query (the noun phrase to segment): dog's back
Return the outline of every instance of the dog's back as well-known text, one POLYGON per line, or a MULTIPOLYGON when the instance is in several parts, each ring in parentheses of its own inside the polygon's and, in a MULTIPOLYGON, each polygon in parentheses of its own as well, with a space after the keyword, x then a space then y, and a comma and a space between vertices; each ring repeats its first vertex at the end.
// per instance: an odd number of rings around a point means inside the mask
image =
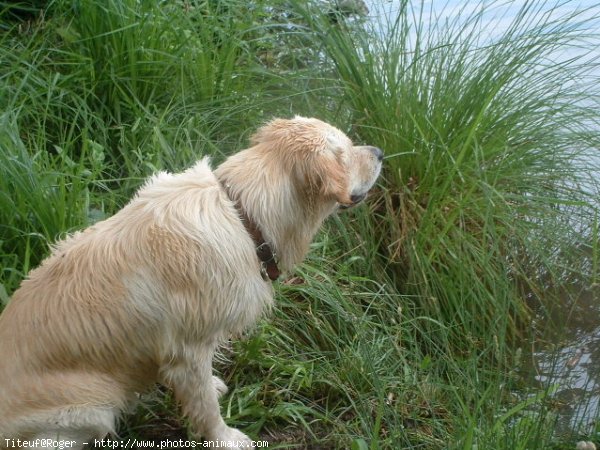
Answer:
POLYGON ((133 393, 142 391, 159 378, 158 368, 181 349, 172 348, 172 343, 191 339, 220 339, 225 327, 223 317, 227 316, 227 331, 238 331, 259 315, 270 289, 255 297, 255 306, 248 302, 236 310, 225 300, 235 286, 226 286, 228 274, 214 274, 220 270, 229 270, 231 258, 251 274, 257 271, 252 241, 232 242, 230 236, 238 236, 243 229, 232 208, 222 202, 220 186, 205 160, 180 175, 160 174, 151 179, 132 201, 116 215, 58 243, 49 257, 24 281, 0 316, 0 433, 1 439, 33 436, 40 430, 55 431, 89 425, 100 436, 112 431, 115 415, 132 399, 133 393), (244 268, 244 260, 249 261, 250 269, 244 268))
MULTIPOLYGON (((128 246, 137 242, 134 235, 123 227, 121 216, 117 215, 59 243, 50 256, 24 280, 0 317, 0 436, 14 438, 47 426, 47 416, 62 417, 61 408, 68 404, 72 410, 91 404, 114 410, 124 406, 133 381, 140 385, 145 381, 138 376, 146 373, 150 379, 155 366, 152 356, 151 342, 134 342, 142 334, 140 328, 152 326, 139 311, 126 311, 127 288, 122 281, 134 267, 139 267, 139 259, 135 251, 129 251, 128 246)), ((79 418, 85 422, 83 415, 90 413, 78 412, 79 418)), ((112 426, 112 420, 104 420, 108 428, 112 426)), ((88 421, 97 424, 97 416, 88 421)), ((131 205, 122 210, 126 215, 131 205)))

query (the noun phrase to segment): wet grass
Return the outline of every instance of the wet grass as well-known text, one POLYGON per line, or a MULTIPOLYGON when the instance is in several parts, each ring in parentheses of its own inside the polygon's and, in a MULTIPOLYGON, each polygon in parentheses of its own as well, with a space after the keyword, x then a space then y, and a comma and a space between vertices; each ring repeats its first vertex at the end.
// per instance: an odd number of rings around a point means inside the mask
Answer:
MULTIPOLYGON (((49 245, 65 234, 111 215, 126 202, 145 177, 159 169, 180 170, 207 153, 217 161, 246 145, 248 134, 272 115, 306 114, 334 122, 358 141, 380 146, 386 151, 384 178, 365 206, 330 220, 318 237, 306 262, 276 287, 277 305, 272 315, 241 341, 233 342, 215 365, 231 389, 221 404, 228 421, 254 437, 270 439, 273 448, 432 449, 504 448, 508 449, 561 448, 552 433, 557 413, 552 400, 555 386, 526 386, 521 370, 531 308, 549 308, 565 284, 597 285, 599 255, 594 152, 598 149, 597 87, 591 63, 576 59, 557 64, 550 63, 557 50, 590 48, 599 41, 591 28, 597 19, 537 1, 527 2, 505 33, 487 35, 482 23, 499 3, 486 4, 453 22, 429 21, 425 4, 400 3, 398 13, 378 16, 381 22, 311 8, 311 4, 212 2, 163 4, 86 0, 50 3, 48 13, 27 15, 2 6, 0 45, 0 298, 5 303, 26 273, 46 256, 49 245)), ((185 436, 185 422, 179 418, 170 392, 160 389, 144 396, 142 404, 120 427, 121 436, 156 438, 185 436)), ((574 447, 576 429, 563 448, 574 447)), ((596 441, 594 430, 580 430, 596 441)))

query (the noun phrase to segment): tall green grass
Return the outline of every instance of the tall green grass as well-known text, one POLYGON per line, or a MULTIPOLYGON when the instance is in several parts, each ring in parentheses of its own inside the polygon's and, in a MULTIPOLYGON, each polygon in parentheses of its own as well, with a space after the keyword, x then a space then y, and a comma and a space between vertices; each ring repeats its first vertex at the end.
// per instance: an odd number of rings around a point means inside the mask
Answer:
POLYGON ((514 350, 507 343, 522 345, 520 330, 527 324, 531 305, 551 308, 552 302, 562 301, 563 288, 577 282, 589 287, 595 275, 588 250, 598 238, 593 226, 598 206, 597 200, 598 144, 597 86, 593 80, 597 65, 580 56, 554 63, 558 50, 589 48, 599 42, 593 27, 599 17, 584 19, 580 10, 562 14, 558 4, 532 1, 524 3, 512 23, 497 36, 486 32, 484 20, 501 3, 482 3, 472 12, 463 10, 450 21, 439 18, 427 23, 428 3, 400 2, 397 16, 385 15, 362 31, 342 24, 333 28, 311 8, 299 7, 332 67, 331 73, 338 85, 343 110, 350 118, 359 139, 386 149, 385 186, 372 210, 377 219, 361 223, 362 234, 374 236, 375 257, 418 315, 431 319, 415 339, 425 354, 443 355, 447 386, 461 407, 453 442, 459 447, 546 448, 551 443, 546 422, 552 423, 552 410, 530 407, 528 399, 501 412, 517 379, 508 375, 515 369, 514 350))
POLYGON ((416 295, 424 311, 452 326, 451 341, 467 349, 491 334, 502 340, 526 311, 523 296, 530 292, 540 295, 552 283, 566 282, 562 258, 573 251, 574 243, 588 241, 597 190, 588 193, 580 187, 588 181, 591 172, 581 168, 598 166, 590 151, 599 143, 597 105, 588 103, 592 92, 599 93, 588 75, 598 68, 594 63, 577 64, 577 58, 553 63, 559 49, 597 44, 598 38, 590 29, 596 19, 581 19, 581 12, 559 13, 559 6, 537 1, 525 2, 507 29, 496 36, 485 31, 484 17, 500 3, 481 4, 473 11, 455 15, 456 19, 425 22, 427 3, 402 1, 397 16, 384 16, 364 30, 327 26, 314 10, 303 10, 332 66, 344 104, 360 139, 386 149, 386 190, 380 193, 378 219, 369 223, 371 234, 384 237, 380 248, 386 266, 392 270, 401 290, 416 295))
MULTIPOLYGON (((148 174, 161 169, 180 170, 207 153, 217 161, 246 144, 248 133, 274 115, 309 114, 334 122, 358 141, 380 146, 386 153, 384 177, 367 205, 331 220, 315 241, 309 259, 277 289, 277 309, 253 334, 225 349, 217 367, 232 389, 221 405, 228 422, 283 448, 397 449, 402 448, 513 449, 560 448, 553 435, 552 385, 537 390, 523 385, 524 331, 532 304, 550 306, 564 286, 596 284, 599 276, 597 189, 593 177, 599 170, 588 152, 598 147, 597 85, 591 83, 592 66, 575 60, 551 63, 554 52, 577 45, 588 49, 599 40, 589 27, 596 22, 575 12, 564 15, 541 1, 529 1, 504 33, 486 36, 483 19, 501 4, 487 3, 454 21, 427 21, 426 3, 401 2, 398 13, 378 16, 380 21, 341 13, 319 2, 290 5, 286 2, 159 2, 76 0, 47 3, 45 14, 19 21, 13 6, 2 4, 0 49, 0 298, 4 303, 23 277, 48 253, 48 245, 67 233, 115 213, 148 174)), ((137 437, 185 436, 185 423, 178 418, 171 392, 148 393, 141 407, 121 425, 120 435, 137 437)))
POLYGON ((22 277, 32 268, 40 262, 49 242, 53 242, 60 234, 86 223, 86 205, 87 201, 85 178, 71 173, 61 173, 55 162, 45 152, 29 153, 20 139, 14 120, 5 113, 0 118, 0 201, 0 254, 4 262, 1 279, 8 285, 8 291, 14 289, 22 277))

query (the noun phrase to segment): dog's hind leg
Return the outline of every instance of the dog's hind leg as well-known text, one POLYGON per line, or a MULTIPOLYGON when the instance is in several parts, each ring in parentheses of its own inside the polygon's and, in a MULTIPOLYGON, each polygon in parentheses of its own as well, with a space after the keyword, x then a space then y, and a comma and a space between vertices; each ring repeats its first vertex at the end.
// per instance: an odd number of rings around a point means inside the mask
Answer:
POLYGON ((176 397, 180 403, 184 413, 189 419, 195 433, 201 434, 207 441, 211 441, 221 448, 241 448, 250 447, 251 441, 247 436, 238 430, 227 426, 221 416, 218 401, 219 396, 226 390, 225 384, 218 378, 212 376, 212 359, 215 349, 204 346, 193 349, 189 347, 177 357, 171 360, 161 371, 163 381, 174 390, 176 397))
POLYGON ((19 447, 18 439, 28 444, 24 445, 32 448, 61 449, 71 448, 80 449, 87 445, 89 448, 98 447, 100 441, 108 434, 113 432, 116 419, 116 412, 114 408, 99 406, 71 406, 39 412, 30 415, 18 417, 18 421, 10 423, 9 434, 4 435, 1 443, 0 449, 19 447))

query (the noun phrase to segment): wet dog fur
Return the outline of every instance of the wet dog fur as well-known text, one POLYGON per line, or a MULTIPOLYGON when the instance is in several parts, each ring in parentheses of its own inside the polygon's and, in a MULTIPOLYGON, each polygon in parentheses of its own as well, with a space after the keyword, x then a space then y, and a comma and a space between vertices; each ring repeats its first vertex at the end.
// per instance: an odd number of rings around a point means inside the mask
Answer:
POLYGON ((218 396, 227 390, 225 384, 212 374, 212 357, 221 342, 253 325, 273 303, 272 283, 262 277, 254 242, 242 223, 236 201, 260 228, 264 237, 278 255, 280 270, 289 271, 306 255, 309 245, 325 218, 341 206, 350 206, 360 201, 375 182, 381 167, 382 151, 370 146, 356 146, 339 130, 319 120, 299 117, 273 120, 257 131, 249 148, 229 157, 214 171, 206 157, 181 174, 160 173, 152 177, 120 212, 54 245, 51 255, 23 281, 0 317, 0 448, 6 439, 58 438, 89 442, 113 432, 120 416, 138 396, 158 381, 172 388, 194 431, 209 440, 230 441, 233 448, 248 446, 249 438, 239 430, 227 426, 219 413, 218 396))

